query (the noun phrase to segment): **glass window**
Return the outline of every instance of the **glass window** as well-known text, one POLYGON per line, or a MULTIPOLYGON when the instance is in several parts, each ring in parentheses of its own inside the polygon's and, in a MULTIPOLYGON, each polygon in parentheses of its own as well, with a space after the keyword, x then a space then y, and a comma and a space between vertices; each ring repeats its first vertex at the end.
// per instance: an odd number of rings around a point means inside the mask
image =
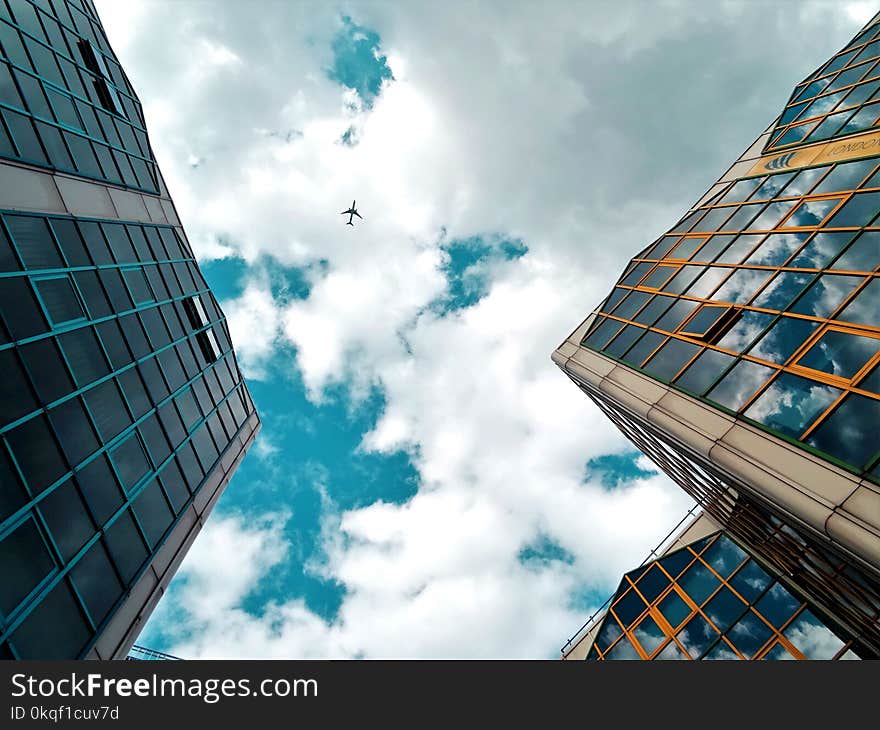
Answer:
POLYGON ((773 369, 751 362, 743 360, 734 366, 706 396, 711 400, 734 411, 738 410, 760 386, 764 384, 774 373, 773 369))
POLYGON ((747 200, 750 196, 758 187, 764 178, 760 177, 739 180, 733 185, 718 203, 726 203, 741 202, 747 200))
POLYGON ((741 601, 727 586, 723 586, 707 604, 703 611, 721 632, 726 631, 743 613, 747 608, 747 604, 741 601))
POLYGON ((784 363, 811 335, 819 325, 819 322, 783 316, 777 320, 767 332, 748 353, 751 355, 778 364, 784 363))
POLYGON ((651 603, 657 598, 670 583, 669 579, 666 576, 660 569, 652 564, 637 582, 636 587, 647 602, 651 603))
POLYGON ((755 299, 752 306, 781 311, 785 310, 797 295, 814 279, 814 275, 809 273, 791 272, 784 271, 777 274, 755 299))
POLYGON ((639 313, 632 318, 635 321, 649 326, 654 324, 657 320, 676 300, 671 297, 663 296, 658 294, 653 297, 647 305, 643 307, 639 313))
POLYGON ((778 581, 765 593, 757 603, 755 607, 760 614, 778 629, 784 625, 801 605, 801 601, 793 597, 778 581))
POLYGON ((821 232, 816 234, 798 255, 791 261, 790 266, 804 268, 824 268, 832 258, 836 256, 853 236, 852 232, 821 232))
POLYGON ((692 318, 685 324, 681 328, 681 332, 698 337, 703 337, 719 320, 724 314, 731 311, 729 307, 709 305, 702 305, 692 318))
POLYGON ((77 472, 76 479, 85 500, 96 523, 101 526, 112 516, 122 503, 122 497, 115 477, 105 456, 102 455, 88 463, 77 472))
POLYGON ((789 259, 792 254, 802 246, 808 235, 804 233, 773 233, 766 236, 761 244, 745 261, 745 265, 779 266, 789 259))
POLYGON ((704 653, 717 638, 718 634, 704 618, 700 614, 696 614, 678 633, 676 637, 692 658, 697 659, 704 653))
POLYGON ((106 531, 106 542, 108 550, 124 583, 128 584, 132 579, 148 556, 147 550, 131 516, 130 511, 124 511, 106 531))
POLYGON ((772 581, 771 577, 753 560, 749 560, 735 575, 729 582, 735 590, 749 602, 753 602, 772 581))
POLYGON ((97 318, 109 315, 112 311, 109 301, 99 280, 97 273, 93 271, 80 271, 74 273, 73 276, 79 289, 82 294, 89 312, 92 318, 97 318))
POLYGON ((796 362, 801 366, 822 371, 841 378, 850 379, 880 350, 880 339, 855 333, 829 330, 796 362))
POLYGON ((20 425, 7 434, 7 440, 33 496, 41 492, 65 473, 67 468, 61 453, 51 433, 46 415, 39 415, 20 425))
POLYGON ((13 349, 0 350, 0 372, 2 376, 0 380, 0 402, 3 406, 0 415, 0 425, 5 425, 32 411, 38 405, 32 393, 23 369, 13 349))
POLYGON ((825 660, 833 658, 842 647, 844 643, 827 628, 815 615, 805 608, 784 632, 784 636, 800 651, 809 659, 816 660, 825 660))
POLYGON ((69 480, 55 489, 39 503, 39 508, 64 561, 70 560, 94 533, 94 527, 84 504, 76 488, 73 480, 69 480))
POLYGON ((702 274, 693 284, 688 291, 688 295, 699 298, 707 298, 711 293, 730 273, 731 269, 719 267, 708 267, 702 274))
POLYGON ((724 301, 736 304, 746 304, 769 277, 770 272, 762 269, 736 269, 731 275, 712 296, 713 301, 724 301))
POLYGON ((71 465, 76 465, 96 450, 99 445, 80 398, 74 398, 65 401, 49 411, 49 418, 59 438, 61 446, 71 465))
MULTIPOLYGON (((633 325, 627 325, 604 350, 607 354, 613 357, 620 357, 645 331, 644 329, 633 325)), ((177 385, 172 384, 172 389, 175 389, 184 383, 178 380, 177 385)), ((185 382, 185 376, 181 379, 185 382)), ((166 368, 166 374, 169 372, 166 368)), ((183 375, 181 370, 181 376, 183 375)))
POLYGON ((641 338, 624 356, 625 361, 636 366, 640 366, 643 361, 664 341, 665 336, 655 332, 646 332, 641 338))
POLYGON ((802 201, 788 219, 782 224, 782 228, 818 226, 824 221, 827 216, 838 204, 842 198, 831 198, 833 199, 811 200, 806 200, 802 201))
POLYGON ((102 227, 115 259, 119 264, 130 263, 137 260, 133 247, 127 235, 124 227, 119 224, 104 223, 102 227))
POLYGON ((79 386, 84 386, 106 375, 109 371, 108 367, 96 335, 91 327, 86 327, 63 334, 59 338, 59 342, 79 386))
POLYGON ((678 300, 655 324, 656 328, 672 332, 676 331, 682 322, 696 310, 700 303, 688 300, 678 300))
POLYGON ((735 323, 716 344, 720 347, 738 352, 744 352, 760 333, 764 331, 773 319, 773 315, 749 311, 744 311, 735 323))
POLYGON ((66 219, 51 218, 49 221, 62 250, 70 266, 90 266, 91 262, 74 221, 66 219))
POLYGON ((157 482, 153 481, 139 494, 134 503, 134 512, 149 542, 155 550, 174 518, 157 482))
POLYGON ((20 340, 40 334, 47 330, 46 323, 40 307, 25 277, 16 277, 3 279, 3 285, 0 289, 0 312, 14 340, 20 340))
POLYGON ((672 591, 659 603, 659 609, 673 630, 676 630, 681 624, 691 613, 691 607, 680 597, 676 591, 672 591))
POLYGON ((648 288, 661 288, 664 283, 679 269, 675 266, 665 265, 660 264, 656 267, 639 285, 648 288))
POLYGON ((613 604, 612 609, 623 626, 627 626, 633 623, 646 608, 645 604, 641 597, 632 590, 629 590, 613 604))
POLYGON ((720 584, 719 579, 701 563, 697 562, 688 569, 678 580, 678 584, 696 604, 701 605, 720 584))
POLYGON ((736 660, 741 660, 741 657, 722 639, 717 642, 703 657, 703 661, 712 661, 721 660, 725 661, 736 660))
POLYGON ((798 300, 790 311, 817 317, 828 317, 853 290, 862 281, 862 277, 829 274, 825 274, 820 276, 798 300))
POLYGON ((612 614, 607 613, 600 631, 595 642, 598 647, 604 651, 623 633, 619 625, 612 614))
POLYGON ((117 313, 127 311, 133 308, 133 303, 123 282, 121 275, 117 269, 103 269, 99 271, 99 277, 108 296, 112 304, 113 311, 117 313))
POLYGON ((61 268, 65 265, 57 249, 45 219, 40 217, 11 215, 5 215, 4 217, 20 256, 27 269, 48 269, 61 268))
POLYGON ((132 357, 126 346, 124 336, 118 324, 117 320, 109 320, 96 325, 96 329, 103 346, 109 357, 112 369, 116 370, 125 366, 132 362, 132 357))
POLYGON ((851 226, 860 227, 868 224, 875 218, 880 210, 880 192, 856 193, 830 220, 827 224, 830 227, 847 227, 851 226))
POLYGON ((674 642, 669 642, 666 646, 654 659, 657 660, 682 660, 686 659, 674 642))
POLYGON ((862 379, 858 386, 860 389, 867 390, 880 395, 880 366, 876 366, 866 377, 862 379))
POLYGON ((675 248, 667 257, 671 259, 682 260, 688 260, 703 242, 707 240, 706 237, 691 237, 689 238, 683 238, 679 244, 675 248))
MULTIPOLYGON (((880 279, 874 277, 865 287, 860 290, 836 318, 858 324, 865 324, 876 326, 877 322, 877 313, 880 309, 880 279)), ((850 280, 854 277, 844 277, 850 280)))
POLYGON ((102 440, 106 443, 116 436, 129 425, 131 421, 129 417, 115 381, 111 379, 102 383, 88 391, 84 397, 102 440))
POLYGON ((878 264, 877 252, 880 248, 880 232, 863 232, 850 246, 844 254, 831 265, 831 269, 854 271, 862 271, 869 272, 875 270, 878 264))
POLYGON ((605 656, 605 660, 639 660, 642 658, 626 636, 622 636, 615 645, 605 656))
POLYGON ((876 436, 877 425, 880 421, 880 401, 851 392, 835 410, 810 436, 807 441, 810 445, 857 467, 863 466, 876 455, 878 448, 876 436))
POLYGON ((669 380, 694 356, 699 352, 700 347, 682 340, 671 338, 660 349, 644 367, 649 373, 665 380, 669 380))
POLYGON ((794 197, 807 194, 821 176, 828 170, 828 166, 801 170, 785 189, 785 195, 794 197))
POLYGON ((663 291, 672 294, 679 294, 684 293, 693 282, 706 270, 706 266, 696 265, 687 265, 681 267, 676 275, 671 278, 662 288, 663 291))
POLYGON ((56 326, 85 318, 85 312, 69 277, 64 276, 35 281, 34 284, 50 322, 56 326))
POLYGON ((99 624, 106 618, 113 606, 122 595, 123 587, 116 575, 106 550, 102 543, 98 540, 78 562, 71 572, 72 579, 94 623, 99 624))
POLYGON ((157 416, 152 413, 139 427, 152 461, 154 465, 159 466, 165 461, 171 453, 171 449, 157 416))
POLYGON ((752 611, 748 611, 727 633, 727 637, 731 642, 745 657, 750 658, 770 639, 773 633, 769 626, 765 623, 752 611))
POLYGON ((787 373, 782 373, 754 402, 745 412, 746 416, 792 438, 798 438, 835 400, 843 391, 818 382, 787 373))
POLYGON ((165 466, 160 475, 161 484, 165 491, 171 504, 174 513, 179 514, 189 500, 190 494, 186 487, 186 483, 180 470, 176 463, 173 460, 165 466))
POLYGON ((599 325, 594 328, 591 334, 586 337, 582 343, 583 345, 596 349, 602 349, 607 342, 611 339, 611 337, 623 327, 623 323, 609 318, 604 318, 599 325))
POLYGON ((780 661, 785 660, 794 660, 795 658, 785 647, 782 643, 776 643, 772 648, 761 657, 762 660, 780 661))
POLYGON ((698 395, 702 395, 710 387, 726 368, 734 362, 734 357, 721 352, 707 349, 688 367, 676 381, 676 385, 698 395))
POLYGON ((779 193, 794 176, 795 172, 789 172, 769 176, 752 197, 756 200, 775 198, 779 193))
POLYGON ((653 264, 644 262, 640 262, 632 269, 630 273, 623 278, 620 283, 623 285, 631 286, 635 286, 650 269, 652 268, 653 264))
MULTIPOLYGON (((741 206, 733 216, 722 226, 717 230, 739 231, 749 228, 755 230, 754 225, 748 225, 754 219, 763 208, 763 204, 758 203, 756 204, 749 204, 741 206)), ((732 209, 727 209, 728 212, 732 209)))
POLYGON ((49 552, 33 519, 28 518, 0 541, 0 575, 4 576, 0 584, 0 611, 7 616, 56 568, 49 552))
POLYGON ((16 630, 12 637, 12 642, 21 659, 67 659, 78 657, 86 643, 91 637, 91 632, 83 617, 75 597, 65 581, 61 581, 52 590, 34 609, 16 630))
POLYGON ((814 191, 815 194, 852 190, 858 187, 859 183, 864 180, 877 164, 876 158, 838 164, 823 180, 814 191))
POLYGON ((143 447, 136 433, 132 433, 129 437, 111 452, 111 459, 122 484, 127 491, 134 487, 150 469, 143 447))
MULTIPOLYGON (((767 204, 760 214, 747 226, 748 230, 769 230, 776 228, 793 207, 796 201, 781 201, 767 204)), ((790 227, 794 225, 802 225, 798 223, 791 223, 789 218, 784 227, 790 227)))
POLYGON ((155 301, 150 289, 143 271, 140 267, 133 269, 127 269, 122 272, 132 298, 136 305, 139 305, 155 301))
POLYGON ((663 631, 649 614, 644 617, 633 629, 633 634, 645 652, 649 656, 662 644, 666 637, 663 631))
POLYGON ((729 538, 722 534, 704 553, 702 557, 718 574, 725 578, 747 558, 746 553, 742 550, 729 538))

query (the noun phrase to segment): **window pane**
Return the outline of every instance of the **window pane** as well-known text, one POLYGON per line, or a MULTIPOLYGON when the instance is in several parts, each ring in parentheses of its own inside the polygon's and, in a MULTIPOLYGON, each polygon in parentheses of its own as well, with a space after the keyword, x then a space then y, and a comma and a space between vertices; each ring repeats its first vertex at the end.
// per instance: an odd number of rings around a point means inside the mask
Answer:
POLYGON ((107 442, 120 433, 131 422, 126 410, 117 386, 112 379, 100 384, 86 393, 85 400, 102 440, 107 442))
POLYGON ((77 491, 73 480, 69 480, 54 490, 40 502, 39 509, 64 560, 70 560, 94 533, 94 527, 84 504, 77 491))
POLYGON ((805 608, 801 613, 784 632, 786 638, 809 659, 816 660, 824 660, 832 658, 842 647, 844 642, 837 637, 812 613, 805 608))
POLYGON ((706 349, 676 381, 677 385, 699 395, 703 394, 719 376, 735 360, 732 356, 713 350, 706 349))
POLYGON ((863 232, 850 246, 844 254, 831 265, 831 269, 869 272, 875 270, 878 264, 877 252, 880 248, 880 232, 863 232))
POLYGON ((753 612, 749 610, 727 633, 727 637, 731 642, 745 657, 750 658, 762 647, 772 635, 772 630, 753 612))
POLYGON ((633 633, 636 639, 648 655, 652 654, 666 638, 664 633, 650 615, 646 615, 638 625, 633 629, 633 633))
POLYGON ((127 510, 107 529, 106 536, 107 547, 121 577, 126 584, 130 582, 148 556, 147 550, 130 514, 127 510))
POLYGON ((132 433, 128 438, 111 453, 111 458, 124 488, 128 490, 135 486, 150 469, 145 452, 136 434, 132 433))
POLYGON ((71 572, 71 577, 85 604, 93 621, 98 625, 102 622, 121 595, 123 588, 115 573, 106 550, 99 540, 89 550, 78 562, 71 572))
POLYGON ((736 591, 748 601, 751 602, 770 584, 772 580, 768 574, 753 560, 749 560, 735 575, 730 581, 730 583, 736 591))
POLYGON ((746 411, 745 415, 783 434, 797 438, 828 408, 841 393, 839 389, 811 380, 783 372, 746 411))
POLYGON ((807 440, 810 445, 857 467, 865 465, 877 452, 879 447, 876 436, 877 425, 880 421, 880 401, 851 393, 817 429, 807 440))
POLYGON ((76 475, 76 479, 85 500, 97 525, 102 526, 113 515, 123 502, 122 496, 116 479, 105 456, 101 455, 79 470, 76 475))
POLYGON ((676 339, 670 339, 651 359, 644 368, 651 374, 666 380, 670 379, 700 350, 699 346, 676 339))
POLYGON ((150 544, 155 548, 173 521, 173 516, 157 482, 154 480, 144 489, 134 502, 134 511, 145 533, 150 544))
POLYGON ((49 429, 48 420, 45 415, 39 415, 18 426, 6 436, 17 462, 33 495, 38 494, 64 474, 68 469, 49 429))
POLYGON ((748 353, 751 355, 778 364, 784 363, 809 337, 819 326, 818 322, 790 317, 781 317, 748 353))
POLYGON ((699 658, 714 641, 719 635, 701 615, 696 614, 676 636, 679 641, 685 648, 691 657, 695 659, 699 658))
POLYGON ((85 313, 69 278, 65 276, 60 278, 46 279, 35 282, 35 286, 41 299, 52 324, 57 325, 84 318, 85 313))
POLYGON ((14 340, 20 340, 40 334, 48 330, 41 308, 36 299, 26 278, 20 277, 3 279, 3 285, 0 289, 0 312, 14 340))
POLYGON ((641 613, 645 610, 646 606, 641 597, 632 590, 629 590, 612 605, 612 609, 620 621, 622 625, 628 626, 636 620, 641 613))
POLYGON ((40 217, 28 216, 6 215, 4 219, 8 226, 14 242, 27 269, 44 269, 63 268, 65 265, 56 247, 45 219, 40 217))
POLYGON ((862 290, 861 289, 836 318, 858 324, 877 325, 877 314, 880 309, 880 279, 874 278, 862 290))
POLYGON ((699 605, 703 603, 713 591, 717 588, 720 583, 719 579, 701 563, 697 562, 688 569, 678 580, 679 585, 695 603, 699 605))
POLYGON ((743 602, 728 588, 724 586, 718 592, 707 604, 704 611, 708 617, 720 631, 724 632, 740 617, 747 608, 747 604, 743 602))
POLYGON ((66 582, 62 581, 55 586, 18 628, 12 636, 12 641, 21 659, 68 659, 78 657, 82 649, 91 636, 91 632, 82 615, 79 605, 66 582))
POLYGON ((702 557, 718 574, 725 578, 747 558, 746 553, 742 550, 729 538, 722 534, 704 553, 702 557))
POLYGON ((720 347, 738 352, 744 352, 761 332, 768 326, 773 319, 773 315, 748 311, 743 313, 732 327, 717 344, 720 347))
POLYGON ((767 591, 757 603, 755 607, 757 611, 775 627, 779 628, 788 621, 801 604, 799 600, 793 597, 778 581, 767 591))
POLYGON ((7 615, 54 570, 55 566, 50 553, 41 536, 33 519, 28 518, 0 542, 0 575, 4 576, 0 584, 0 611, 7 615))
POLYGON ((59 336, 59 341, 79 387, 84 386, 106 375, 109 371, 106 361, 97 339, 91 327, 85 327, 59 336))
POLYGON ((819 317, 828 317, 852 291, 862 281, 862 277, 826 274, 819 277, 793 307, 791 311, 807 315, 819 317))
POLYGON ((787 272, 780 272, 773 278, 769 284, 757 297, 752 304, 756 307, 784 311, 793 300, 813 279, 814 275, 809 273, 787 272))
POLYGON ((49 411, 49 418, 57 434, 63 450, 70 464, 75 466, 97 449, 99 445, 80 398, 74 398, 65 401, 49 411))
POLYGON ((853 236, 853 232, 835 232, 827 233, 823 232, 815 235, 799 254, 790 262, 789 266, 804 268, 822 268, 841 251, 853 236))
POLYGON ((800 365, 843 378, 850 379, 880 350, 880 339, 846 332, 832 330, 824 334, 818 342, 796 362, 800 365))
POLYGON ((3 376, 0 380, 0 402, 2 406, 0 413, 0 425, 4 426, 9 423, 34 410, 38 405, 32 393, 24 371, 14 350, 8 349, 0 351, 0 372, 3 376))
POLYGON ((736 412, 760 386, 764 384, 775 371, 770 368, 751 362, 743 360, 738 363, 724 377, 719 384, 708 393, 708 398, 736 412))
POLYGON ((844 227, 851 226, 860 227, 868 224, 880 211, 880 192, 871 192, 869 193, 857 193, 833 216, 826 225, 830 227, 844 227))
POLYGON ((659 609, 674 631, 691 613, 691 608, 675 591, 671 591, 659 604, 659 609))

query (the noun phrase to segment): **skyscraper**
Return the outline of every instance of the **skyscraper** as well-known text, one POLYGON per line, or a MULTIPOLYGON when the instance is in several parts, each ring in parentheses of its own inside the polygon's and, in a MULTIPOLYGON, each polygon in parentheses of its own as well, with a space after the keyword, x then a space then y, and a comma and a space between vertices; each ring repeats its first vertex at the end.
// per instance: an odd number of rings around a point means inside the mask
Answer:
POLYGON ((112 51, 90 0, 0 1, 0 373, 0 654, 0 658, 124 658, 261 425, 234 357, 225 320, 196 263, 148 142, 141 105, 112 51))
POLYGON ((880 48, 879 14, 835 55, 796 86, 777 119, 669 231, 633 257, 607 298, 554 352, 553 360, 614 422, 622 432, 692 496, 738 548, 753 556, 790 592, 841 628, 859 656, 880 656, 880 352, 880 48))

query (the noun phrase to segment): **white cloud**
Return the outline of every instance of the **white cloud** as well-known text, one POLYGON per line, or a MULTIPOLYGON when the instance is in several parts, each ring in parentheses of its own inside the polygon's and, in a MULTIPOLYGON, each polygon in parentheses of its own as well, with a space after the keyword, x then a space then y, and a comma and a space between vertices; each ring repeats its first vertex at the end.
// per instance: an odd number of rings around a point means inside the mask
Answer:
POLYGON ((259 377, 279 338, 296 346, 296 364, 314 401, 334 382, 353 383, 355 395, 379 384, 387 397, 385 411, 360 448, 382 452, 407 449, 421 478, 419 493, 405 505, 378 504, 340 514, 326 507, 324 561, 312 569, 344 583, 347 591, 336 622, 328 624, 297 601, 279 600, 253 616, 240 608, 247 591, 290 556, 276 521, 254 527, 215 516, 181 570, 191 584, 221 595, 184 611, 190 638, 175 649, 188 656, 549 656, 581 622, 584 612, 570 607, 571 592, 587 585, 606 590, 679 520, 689 501, 661 475, 632 480, 614 491, 581 482, 587 459, 626 448, 622 436, 550 362, 549 353, 602 297, 628 258, 673 222, 753 140, 783 104, 794 84, 846 42, 858 23, 834 3, 786 3, 573 3, 341 4, 355 21, 378 31, 396 76, 366 112, 326 76, 331 38, 338 27, 337 6, 185 2, 134 4, 139 32, 127 33, 118 3, 100 3, 109 35, 142 98, 156 154, 199 256, 230 256, 230 248, 252 263, 267 253, 288 266, 327 260, 305 300, 281 304, 256 275, 240 298, 224 305, 245 370, 259 377), (445 292, 440 241, 494 233, 522 239, 530 252, 515 261, 491 265, 488 294, 475 306, 440 318, 427 307, 445 292), (575 558, 536 569, 519 563, 518 552, 543 534, 575 558), (238 555, 230 569, 197 553, 216 522, 238 555), (343 226, 338 213, 355 197, 366 220, 355 228, 343 226), (219 587, 211 573, 241 572, 233 587, 219 587), (359 144, 342 146, 338 139, 354 123, 359 144))

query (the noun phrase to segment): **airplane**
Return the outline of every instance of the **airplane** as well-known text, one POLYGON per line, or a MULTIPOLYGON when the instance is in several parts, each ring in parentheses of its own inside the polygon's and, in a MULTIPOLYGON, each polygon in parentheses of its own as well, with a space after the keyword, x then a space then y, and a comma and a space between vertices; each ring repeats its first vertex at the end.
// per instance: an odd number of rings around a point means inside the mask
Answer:
POLYGON ((341 215, 349 214, 349 220, 346 225, 353 225, 352 220, 353 216, 356 216, 362 220, 364 219, 357 211, 355 206, 356 202, 353 200, 351 207, 347 210, 342 212, 341 215))

